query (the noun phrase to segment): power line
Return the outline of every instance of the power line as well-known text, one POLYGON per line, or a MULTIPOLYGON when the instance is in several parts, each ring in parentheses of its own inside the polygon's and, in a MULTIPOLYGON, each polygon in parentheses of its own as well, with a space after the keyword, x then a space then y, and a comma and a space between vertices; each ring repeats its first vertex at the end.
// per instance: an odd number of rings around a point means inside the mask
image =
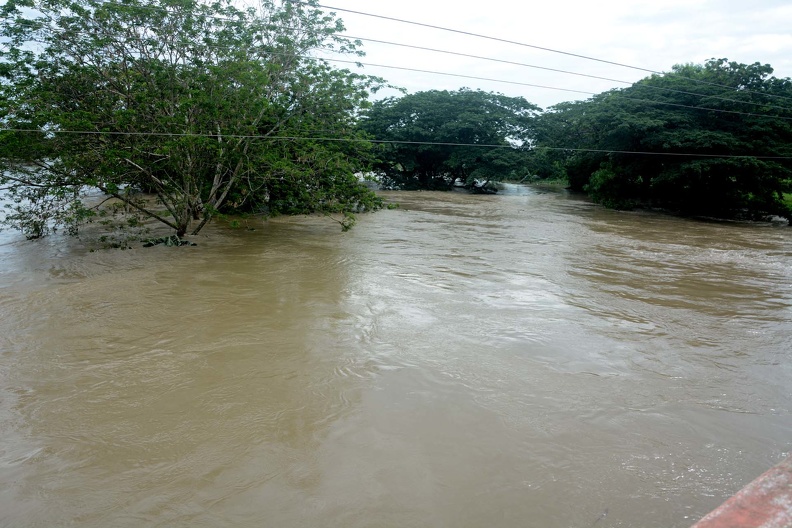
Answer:
MULTIPOLYGON (((491 78, 444 72, 440 72, 435 70, 426 70, 414 68, 370 63, 358 61, 326 58, 313 58, 319 60, 342 63, 383 68, 445 76, 455 77, 493 82, 539 88, 583 94, 584 95, 596 95, 596 92, 591 92, 572 89, 568 89, 550 86, 491 78)), ((300 56, 303 58, 312 58, 305 56, 300 56)))
MULTIPOLYGON (((0 127, 0 131, 11 132, 51 134, 98 135, 133 136, 176 137, 226 138, 233 139, 305 141, 315 141, 384 144, 397 144, 423 146, 444 146, 490 148, 495 149, 511 149, 518 148, 513 145, 418 141, 368 139, 360 138, 317 137, 295 136, 277 136, 233 134, 150 132, 91 131, 61 130, 53 130, 45 131, 34 129, 10 128, 0 127)), ((559 151, 601 153, 700 158, 747 159, 780 160, 792 160, 792 156, 741 155, 664 152, 636 151, 539 146, 534 146, 528 150, 539 149, 559 151)))
MULTIPOLYGON (((600 94, 594 92, 563 88, 558 87, 468 75, 380 64, 369 63, 358 61, 326 58, 266 51, 265 54, 272 56, 285 56, 316 61, 324 61, 375 67, 435 75, 455 77, 476 80, 522 86, 595 96, 600 94)), ((388 44, 476 58, 547 70, 622 83, 629 84, 629 82, 619 80, 515 62, 424 47, 378 40, 339 35, 344 38, 350 38, 360 40, 368 40, 388 44)), ((620 98, 648 104, 660 105, 730 114, 792 121, 791 117, 728 110, 644 99, 618 94, 620 98)), ((765 106, 787 110, 782 107, 732 99, 648 85, 640 85, 642 87, 733 102, 741 104, 749 104, 765 106)), ((232 49, 232 47, 209 45, 203 44, 207 49, 232 49)), ((139 7, 151 10, 164 10, 166 14, 175 14, 162 8, 146 6, 139 7)), ((339 50, 319 48, 319 51, 337 52, 339 50)), ((100 4, 110 4, 110 2, 96 2, 100 4)), ((298 1, 295 3, 306 4, 298 1)), ((369 15, 378 17, 380 15, 369 15)))
MULTIPOLYGON (((366 66, 452 77, 536 88, 594 96, 601 95, 596 92, 585 91, 538 84, 453 73, 430 70, 364 62, 357 60, 347 60, 267 51, 263 54, 274 56, 284 56, 290 58, 296 58, 315 61, 321 61, 355 65, 359 67, 366 66)), ((701 110, 735 115, 792 121, 792 117, 753 113, 682 104, 632 97, 620 94, 610 94, 624 99, 642 103, 680 108, 701 110)), ((228 47, 203 45, 210 49, 226 49, 228 47)), ((724 100, 740 103, 745 102, 729 99, 724 100)), ((324 49, 320 48, 319 51, 336 51, 331 49, 324 49)), ((690 93, 692 95, 706 96, 690 93)), ((718 99, 724 98, 712 97, 718 99)))
POLYGON ((414 45, 361 37, 339 34, 340 37, 401 47, 446 54, 489 61, 555 72, 608 81, 626 84, 633 84, 632 82, 564 70, 513 61, 451 51, 414 45))
MULTIPOLYGON (((460 78, 536 88, 593 96, 602 95, 595 92, 585 91, 538 84, 453 73, 430 70, 364 62, 357 60, 348 60, 268 51, 262 53, 272 56, 281 56, 316 61, 331 62, 354 65, 359 67, 366 66, 435 75, 460 78)), ((621 93, 612 95, 623 99, 647 104, 669 106, 679 108, 691 109, 735 115, 792 121, 792 117, 753 113, 682 104, 631 97, 621 93)), ((211 49, 225 49, 218 46, 204 46, 211 49)), ((331 49, 319 51, 336 51, 331 49)), ((734 100, 734 102, 742 103, 743 102, 734 100)))
MULTIPOLYGON (((590 95, 601 95, 595 92, 592 92, 542 85, 482 77, 413 68, 378 64, 347 60, 325 58, 317 59, 313 59, 342 63, 353 64, 361 66, 368 66, 430 74, 463 78, 508 84, 532 87, 590 95)), ((737 115, 792 121, 792 117, 788 117, 720 109, 651 100, 632 97, 620 94, 614 96, 627 100, 657 105, 669 106, 681 108, 694 109, 737 115)), ((303 58, 312 58, 305 56, 300 56, 303 58)))
MULTIPOLYGON (((318 7, 331 10, 344 12, 401 23, 443 31, 510 44, 588 60, 664 76, 664 72, 584 55, 501 38, 424 23, 349 9, 317 4, 318 7)), ((678 78, 715 87, 725 88, 731 91, 737 90, 734 87, 687 77, 678 78)), ((752 90, 744 89, 743 92, 755 94, 792 101, 792 97, 769 94, 752 90)), ((285 0, 289 2, 305 5, 311 5, 306 2, 298 0, 285 0)))
MULTIPOLYGON (((664 73, 647 69, 576 54, 458 30, 358 11, 317 4, 318 7, 389 20, 504 42, 616 65, 662 75, 664 73)), ((379 43, 460 56, 526 67, 625 84, 638 85, 627 81, 511 61, 420 46, 338 34, 339 37, 379 43)), ((459 74, 455 74, 435 71, 360 62, 297 55, 292 56, 310 60, 321 60, 416 72, 517 85, 589 95, 599 95, 592 92, 542 85, 459 74)), ((743 101, 714 95, 702 94, 664 87, 643 84, 638 87, 731 102, 787 110, 791 110, 785 107, 748 101, 743 101)), ((703 107, 647 100, 623 96, 623 98, 648 103, 758 117, 765 117, 788 120, 792 118, 703 107)), ((167 15, 178 15, 182 14, 157 6, 134 6, 140 9, 161 12, 167 15)), ((686 77, 678 78, 734 90, 731 86, 712 83, 686 77)), ((211 15, 201 15, 206 18, 236 22, 236 19, 211 15)), ((792 100, 786 97, 748 90, 741 91, 792 100)), ((231 47, 204 45, 208 49, 231 49, 231 47)), ((285 0, 293 3, 314 7, 306 2, 295 0, 285 0)), ((112 2, 97 1, 101 5, 112 5, 112 2)), ((318 48, 322 51, 337 52, 339 50, 318 48)), ((278 52, 266 52, 271 55, 278 55, 278 52)), ((284 29, 298 29, 285 26, 284 29)))
MULTIPOLYGON (((629 85, 638 85, 633 82, 554 68, 507 60, 427 47, 368 38, 340 34, 338 36, 350 39, 408 48, 476 59, 554 72, 588 78, 629 85)), ((789 110, 791 108, 749 101, 744 101, 723 97, 658 86, 643 84, 637 87, 668 92, 707 98, 743 104, 773 108, 784 110, 789 110)))
MULTIPOLYGON (((402 23, 444 31, 515 45, 521 46, 574 57, 604 63, 651 73, 660 73, 653 70, 624 64, 603 59, 596 58, 574 53, 519 42, 480 34, 431 24, 423 23, 392 17, 337 7, 317 4, 321 8, 350 13, 402 23)), ((295 0, 286 0, 290 2, 306 5, 311 5, 306 2, 295 0)))

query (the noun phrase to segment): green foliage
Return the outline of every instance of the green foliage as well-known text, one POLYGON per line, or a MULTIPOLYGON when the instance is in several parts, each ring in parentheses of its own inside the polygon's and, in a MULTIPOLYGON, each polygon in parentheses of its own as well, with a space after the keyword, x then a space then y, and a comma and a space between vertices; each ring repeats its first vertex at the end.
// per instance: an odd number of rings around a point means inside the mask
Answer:
POLYGON ((449 189, 457 177, 469 184, 474 180, 519 179, 525 175, 526 152, 516 146, 528 139, 532 117, 539 109, 522 98, 465 89, 454 91, 427 91, 376 102, 366 114, 362 124, 363 129, 377 139, 387 142, 378 146, 375 169, 384 175, 384 185, 404 189, 449 189))
POLYGON ((782 204, 784 211, 779 215, 785 217, 790 218, 792 214, 792 193, 784 193, 782 196, 782 204))
POLYGON ((526 162, 526 167, 530 175, 530 178, 522 178, 531 181, 543 181, 568 182, 568 177, 564 154, 560 152, 556 151, 538 148, 539 149, 533 149, 527 153, 526 162))
POLYGON ((593 173, 584 189, 596 201, 610 208, 619 209, 629 209, 635 206, 634 194, 636 185, 640 182, 632 181, 609 165, 605 165, 593 173))
POLYGON ((11 0, 1 7, 0 35, 10 41, 0 54, 0 124, 13 131, 0 132, 0 183, 16 202, 6 221, 36 238, 63 224, 73 232, 96 211, 85 205, 85 193, 98 189, 147 218, 153 218, 173 228, 178 236, 199 231, 216 213, 248 212, 299 213, 375 209, 380 205, 376 197, 359 185, 355 173, 369 169, 371 145, 355 131, 358 112, 382 80, 335 69, 320 61, 303 58, 313 49, 322 48, 357 54, 355 43, 339 37, 341 22, 319 10, 315 0, 297 3, 263 0, 257 8, 239 9, 232 0, 130 0, 122 3, 99 0, 11 0), (322 142, 288 138, 327 136, 355 141, 322 142), (137 189, 157 196, 154 203, 126 190, 137 189))
POLYGON ((625 89, 609 91, 582 102, 559 104, 538 118, 535 127, 537 152, 548 146, 562 156, 571 189, 588 191, 595 200, 608 206, 621 208, 644 204, 663 207, 687 213, 734 217, 750 217, 772 214, 790 215, 782 199, 784 184, 792 175, 792 161, 782 158, 792 156, 792 105, 770 96, 792 97, 792 81, 772 77, 772 68, 758 63, 750 65, 712 59, 702 66, 681 64, 665 75, 653 75, 625 89))

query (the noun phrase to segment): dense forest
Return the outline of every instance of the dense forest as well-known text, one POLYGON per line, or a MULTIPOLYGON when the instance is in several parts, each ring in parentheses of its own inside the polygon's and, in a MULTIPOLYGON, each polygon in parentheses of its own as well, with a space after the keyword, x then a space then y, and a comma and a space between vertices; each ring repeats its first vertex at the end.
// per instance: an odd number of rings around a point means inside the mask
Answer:
POLYGON ((657 207, 676 212, 732 218, 792 217, 792 81, 773 77, 771 66, 712 59, 702 65, 687 64, 583 101, 563 103, 543 111, 523 98, 467 89, 420 92, 371 102, 372 95, 387 81, 331 66, 310 53, 318 49, 359 56, 359 44, 341 36, 343 22, 321 10, 316 2, 263 1, 258 9, 240 9, 228 0, 207 3, 197 0, 107 2, 98 0, 10 0, 1 7, 0 34, 5 43, 0 58, 0 188, 11 201, 2 221, 35 239, 61 227, 74 234, 86 223, 100 222, 129 232, 154 218, 180 235, 197 233, 217 215, 324 213, 349 228, 357 211, 378 209, 383 201, 359 182, 362 174, 372 175, 388 188, 449 189, 455 183, 469 187, 496 180, 560 180, 607 207, 657 207))

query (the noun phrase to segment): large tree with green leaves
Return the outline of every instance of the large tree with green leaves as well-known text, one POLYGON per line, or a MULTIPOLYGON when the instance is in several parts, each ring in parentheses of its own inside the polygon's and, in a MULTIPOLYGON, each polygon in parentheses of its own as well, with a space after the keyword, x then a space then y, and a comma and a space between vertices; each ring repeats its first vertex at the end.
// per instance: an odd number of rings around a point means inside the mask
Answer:
POLYGON ((97 212, 84 197, 97 189, 145 217, 159 220, 180 235, 198 232, 217 212, 343 212, 378 206, 378 199, 358 186, 354 173, 366 169, 370 146, 355 129, 357 114, 381 80, 335 69, 309 55, 318 48, 358 54, 355 43, 340 37, 341 21, 321 11, 313 0, 305 2, 262 0, 257 8, 242 9, 230 0, 9 0, 0 10, 0 34, 5 41, 0 57, 0 184, 16 203, 5 219, 33 238, 63 224, 73 231, 97 212), (348 141, 330 142, 304 139, 327 136, 348 141), (154 193, 154 201, 134 190, 154 193))
POLYGON ((536 122, 538 151, 545 147, 564 157, 570 185, 574 189, 588 191, 595 200, 614 207, 628 207, 638 204, 654 205, 694 214, 706 214, 726 217, 771 214, 790 215, 782 197, 792 175, 792 82, 772 76, 772 67, 758 63, 747 65, 714 58, 703 65, 680 65, 667 74, 650 76, 625 89, 609 91, 582 102, 565 103, 552 108, 536 122))
POLYGON ((457 177, 468 183, 475 179, 484 180, 523 177, 525 154, 520 147, 527 138, 531 127, 531 119, 540 109, 520 97, 512 97, 478 90, 462 89, 456 91, 428 91, 377 101, 365 115, 361 126, 377 140, 383 141, 378 151, 379 161, 377 168, 393 186, 409 189, 447 189, 457 177))

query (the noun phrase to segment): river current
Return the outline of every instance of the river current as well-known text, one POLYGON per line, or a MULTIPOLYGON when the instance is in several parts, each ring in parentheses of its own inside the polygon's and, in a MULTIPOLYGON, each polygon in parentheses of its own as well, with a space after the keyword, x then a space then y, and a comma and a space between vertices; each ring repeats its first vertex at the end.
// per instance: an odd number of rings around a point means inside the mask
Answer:
POLYGON ((0 527, 224 527, 687 527, 792 451, 792 229, 765 224, 710 222, 642 212, 610 212, 566 193, 513 186, 496 196, 422 192, 383 193, 401 207, 363 216, 348 234, 327 218, 299 217, 250 222, 251 230, 209 226, 192 247, 89 251, 80 240, 55 237, 32 242, 8 231, 0 235, 0 527))

